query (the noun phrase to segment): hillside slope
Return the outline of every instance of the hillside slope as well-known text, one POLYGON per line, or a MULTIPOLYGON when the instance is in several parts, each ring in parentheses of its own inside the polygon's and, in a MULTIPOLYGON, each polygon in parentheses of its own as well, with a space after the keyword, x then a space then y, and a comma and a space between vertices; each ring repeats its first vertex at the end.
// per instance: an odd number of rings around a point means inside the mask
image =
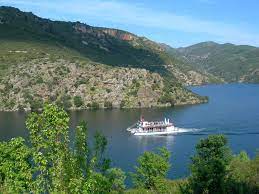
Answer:
POLYGON ((184 60, 190 64, 195 68, 198 68, 224 80, 227 82, 244 82, 259 83, 259 48, 251 46, 243 45, 240 46, 232 44, 220 44, 213 42, 204 42, 198 44, 183 48, 177 49, 178 55, 180 55, 182 60, 184 60))
POLYGON ((172 58, 168 56, 161 45, 147 39, 119 30, 93 27, 79 23, 53 21, 40 18, 30 13, 26 13, 10 7, 0 7, 0 91, 0 110, 39 109, 45 101, 53 101, 68 108, 79 109, 83 108, 114 107, 132 108, 137 107, 166 106, 206 102, 207 99, 192 93, 183 87, 180 79, 171 72, 168 66, 174 65, 172 58))

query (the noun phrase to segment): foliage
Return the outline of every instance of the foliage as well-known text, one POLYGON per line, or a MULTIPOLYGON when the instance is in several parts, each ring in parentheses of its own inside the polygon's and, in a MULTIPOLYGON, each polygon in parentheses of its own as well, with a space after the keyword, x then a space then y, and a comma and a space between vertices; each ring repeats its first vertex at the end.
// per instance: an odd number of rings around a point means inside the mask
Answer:
POLYGON ((224 193, 224 183, 227 172, 227 165, 229 164, 231 157, 230 150, 227 144, 227 139, 222 135, 212 135, 205 139, 201 139, 199 143, 196 146, 196 155, 192 156, 191 172, 190 183, 194 193, 200 194, 205 193, 209 193, 220 194, 224 193))
MULTIPOLYGON (((111 160, 107 157, 106 150, 108 144, 107 140, 102 134, 98 132, 94 135, 93 142, 89 143, 89 138, 86 122, 81 122, 75 129, 75 135, 71 142, 69 135, 69 116, 64 110, 54 105, 46 104, 41 113, 31 112, 26 121, 26 125, 29 131, 29 143, 22 138, 14 138, 7 142, 0 142, 0 193, 113 193, 122 193, 126 190, 124 184, 126 176, 124 172, 120 169, 115 167, 111 168, 111 160)), ((226 193, 249 194, 259 194, 259 154, 254 159, 250 159, 246 153, 242 152, 238 155, 232 156, 225 137, 221 135, 214 135, 202 140, 196 145, 196 154, 191 158, 192 162, 191 167, 191 176, 183 180, 170 180, 166 179, 166 175, 171 165, 169 162, 170 154, 167 149, 161 148, 156 152, 145 152, 138 159, 135 173, 132 173, 132 178, 135 188, 125 192, 128 193, 172 193, 176 194, 185 193, 197 193, 222 194, 226 193)))
POLYGON ((248 82, 258 83, 259 79, 258 73, 256 73, 256 69, 258 69, 258 59, 259 49, 256 47, 245 45, 222 44, 218 44, 214 42, 203 42, 188 47, 177 49, 176 54, 180 59, 185 61, 189 63, 192 67, 198 68, 211 74, 217 77, 223 78, 226 82, 237 82, 242 80, 248 82))
POLYGON ((63 110, 54 105, 45 105, 42 113, 31 113, 26 121, 26 125, 29 130, 31 147, 26 146, 25 141, 21 138, 13 139, 9 142, 0 143, 0 192, 15 193, 108 193, 114 191, 122 192, 125 188, 124 182, 125 178, 124 172, 117 168, 110 168, 110 160, 105 157, 105 152, 107 144, 106 138, 98 132, 95 136, 93 149, 88 145, 88 136, 86 123, 82 122, 75 130, 74 146, 70 147, 70 141, 68 133, 68 128, 69 118, 67 113, 63 110))
POLYGON ((33 172, 31 168, 30 160, 32 153, 30 148, 24 144, 25 140, 22 138, 16 138, 8 142, 4 142, 0 143, 0 193, 26 193, 30 192, 33 172))
POLYGON ((58 191, 65 191, 67 187, 67 183, 66 170, 64 167, 69 161, 68 156, 69 150, 68 145, 69 141, 68 136, 68 124, 69 118, 66 112, 62 111, 58 107, 51 105, 46 105, 42 114, 31 113, 26 122, 26 125, 29 130, 30 134, 30 141, 33 147, 33 161, 35 166, 34 170, 37 175, 33 186, 36 192, 42 192, 47 191, 51 192, 58 191))
POLYGON ((126 103, 125 99, 124 101, 123 99, 120 104, 120 108, 124 108, 126 103))
POLYGON ((73 101, 74 99, 74 103, 76 107, 81 107, 83 105, 83 101, 81 97, 82 96, 74 96, 73 101))
POLYGON ((108 101, 105 101, 104 103, 104 107, 110 109, 114 108, 113 107, 112 102, 108 101))
POLYGON ((165 179, 167 173, 170 167, 169 161, 170 155, 170 153, 165 148, 161 148, 158 153, 146 152, 144 152, 144 154, 138 158, 138 166, 135 167, 136 171, 136 173, 132 174, 133 184, 137 187, 151 189, 156 189, 157 184, 165 179))
POLYGON ((235 156, 234 156, 229 165, 227 179, 226 184, 228 194, 229 193, 248 194, 259 193, 259 178, 258 180, 259 172, 259 156, 257 155, 255 159, 250 159, 245 151, 241 151, 239 155, 235 156))
POLYGON ((66 94, 62 95, 60 97, 56 102, 57 105, 62 108, 69 109, 72 105, 71 100, 71 96, 70 96, 66 94))
MULTIPOLYGON (((0 95, 0 109, 5 110, 15 110, 18 104, 23 103, 24 107, 29 107, 33 102, 32 109, 42 108, 42 104, 38 100, 34 102, 25 98, 26 102, 20 99, 18 89, 21 85, 29 90, 32 97, 38 92, 43 99, 56 95, 55 101, 57 105, 66 109, 70 109, 74 103, 70 96, 74 96, 75 88, 77 88, 82 84, 87 84, 90 91, 88 95, 82 87, 82 95, 95 96, 101 97, 100 93, 103 92, 102 84, 95 82, 89 81, 93 75, 89 76, 84 76, 88 73, 85 67, 89 67, 91 70, 96 69, 99 75, 96 75, 104 82, 103 77, 99 72, 108 73, 103 69, 100 70, 96 67, 101 66, 110 69, 121 70, 121 66, 125 71, 126 76, 127 68, 135 68, 137 74, 146 69, 148 74, 155 72, 174 81, 174 85, 178 84, 177 80, 167 67, 171 64, 174 66, 178 64, 179 68, 183 64, 180 60, 175 63, 175 59, 166 53, 164 49, 161 45, 149 40, 124 31, 116 30, 114 35, 105 32, 105 29, 90 26, 77 22, 67 22, 53 21, 35 16, 31 13, 26 13, 14 8, 1 6, 0 9, 1 26, 0 31, 0 76, 7 83, 14 73, 18 73, 18 79, 13 79, 10 84, 5 84, 5 89, 2 95, 0 95), (71 73, 75 71, 75 67, 79 70, 76 74, 76 78, 69 79, 71 73), (12 100, 5 100, 6 97, 13 92, 17 95, 11 95, 12 100), (133 37, 132 41, 126 41, 121 37, 129 37, 133 37), (68 87, 69 92, 63 91, 63 87, 68 87), (22 82, 18 82, 19 77, 22 78, 22 82), (117 68, 111 68, 107 65, 111 66, 117 68), (138 72, 137 68, 142 70, 138 72)), ((144 86, 150 85, 160 96, 162 88, 154 83, 154 85, 144 82, 139 82, 139 77, 134 75, 134 79, 132 85, 127 88, 122 96, 130 96, 133 103, 126 103, 125 108, 132 107, 136 107, 138 100, 136 98, 140 87, 140 83, 144 86)), ((154 94, 150 95, 157 101, 158 96, 154 94)), ((107 93, 111 93, 111 88, 107 88, 107 93)), ((103 100, 94 98, 100 103, 103 100)), ((118 75, 115 75, 116 80, 119 81, 118 75)), ((121 80, 126 84, 126 78, 121 80)), ((0 83, 0 88, 3 88, 2 83, 0 83)), ((181 85, 179 90, 184 90, 181 85)), ((120 91, 125 87, 119 87, 120 91)), ((174 95, 171 91, 170 95, 174 95)), ((108 95, 113 97, 116 95, 108 95)))
POLYGON ((100 105, 99 107, 99 103, 98 103, 94 101, 94 103, 93 101, 90 105, 89 103, 89 107, 94 110, 95 110, 99 109, 100 105))

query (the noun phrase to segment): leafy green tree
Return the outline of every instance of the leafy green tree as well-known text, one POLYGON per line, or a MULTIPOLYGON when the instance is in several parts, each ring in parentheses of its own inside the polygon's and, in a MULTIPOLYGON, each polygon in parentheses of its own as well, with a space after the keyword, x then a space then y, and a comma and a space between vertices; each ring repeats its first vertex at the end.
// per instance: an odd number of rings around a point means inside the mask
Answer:
POLYGON ((135 186, 135 187, 142 188, 152 189, 156 189, 156 183, 160 183, 162 181, 161 180, 165 179, 167 173, 170 167, 169 161, 170 157, 170 155, 169 151, 165 148, 159 148, 158 153, 148 152, 144 152, 144 154, 138 158, 138 166, 135 167, 136 171, 136 173, 132 175, 133 182, 135 186))
POLYGON ((15 138, 8 142, 4 142, 0 143, 0 193, 29 193, 30 189, 31 189, 32 179, 33 172, 31 167, 30 160, 32 155, 31 150, 28 146, 25 145, 25 140, 22 138, 15 138))
POLYGON ((26 121, 26 125, 29 130, 30 139, 29 146, 26 146, 25 140, 21 138, 12 139, 12 141, 0 143, 0 193, 97 193, 122 192, 125 188, 124 182, 126 177, 124 172, 120 169, 116 168, 110 168, 110 159, 106 158, 105 152, 107 145, 107 140, 102 134, 98 133, 94 136, 93 147, 89 146, 87 128, 85 121, 75 128, 75 134, 74 145, 70 144, 68 132, 69 124, 69 118, 67 113, 62 109, 54 105, 45 105, 42 113, 31 112, 26 121))
POLYGON ((75 143, 75 147, 74 154, 76 159, 77 165, 81 170, 81 173, 86 174, 88 173, 89 157, 90 159, 89 152, 89 148, 87 142, 88 137, 87 126, 86 122, 81 122, 81 123, 77 128, 76 126, 75 143))
POLYGON ((222 135, 212 135, 205 139, 201 139, 199 143, 196 146, 196 154, 192 158, 190 183, 194 193, 201 194, 210 193, 216 194, 220 194, 224 193, 224 186, 225 179, 227 172, 227 167, 230 161, 231 157, 230 150, 227 144, 227 139, 222 135))
POLYGON ((259 178, 258 180, 259 174, 259 159, 258 155, 255 159, 251 160, 245 151, 241 151, 239 155, 236 156, 232 159, 228 168, 227 183, 226 188, 227 186, 227 191, 228 193, 247 194, 259 193, 259 178))
POLYGON ((94 137, 94 142, 93 155, 93 159, 96 161, 95 166, 96 171, 101 171, 99 172, 105 173, 107 169, 111 168, 110 167, 110 159, 106 158, 105 156, 105 152, 107 144, 107 139, 99 132, 97 132, 94 137))
POLYGON ((107 173, 107 177, 109 181, 111 190, 114 191, 123 192, 121 191, 125 190, 125 184, 124 184, 126 177, 125 173, 119 168, 110 168, 109 170, 108 168, 106 175, 107 173))
POLYGON ((69 160, 69 149, 68 145, 69 141, 68 134, 68 124, 69 118, 66 112, 56 106, 52 105, 46 105, 42 113, 41 114, 33 113, 30 114, 26 122, 26 125, 29 130, 30 134, 30 141, 32 145, 33 151, 33 160, 35 167, 36 181, 34 182, 34 186, 35 192, 47 192, 62 191, 66 191, 68 185, 66 181, 67 180, 66 173, 65 168, 64 168, 69 160))

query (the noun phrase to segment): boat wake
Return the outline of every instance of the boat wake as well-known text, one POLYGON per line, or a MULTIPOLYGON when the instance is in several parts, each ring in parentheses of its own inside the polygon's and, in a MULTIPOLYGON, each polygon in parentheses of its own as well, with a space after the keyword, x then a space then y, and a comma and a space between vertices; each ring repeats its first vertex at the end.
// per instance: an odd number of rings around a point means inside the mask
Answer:
POLYGON ((202 131, 204 129, 192 128, 187 128, 175 127, 175 128, 178 134, 179 133, 197 133, 202 131))
POLYGON ((259 131, 255 131, 241 130, 235 130, 237 131, 230 130, 226 130, 210 129, 202 128, 204 129, 190 128, 185 128, 175 127, 178 131, 177 135, 205 135, 205 136, 214 134, 218 134, 234 136, 245 135, 259 135, 259 131))

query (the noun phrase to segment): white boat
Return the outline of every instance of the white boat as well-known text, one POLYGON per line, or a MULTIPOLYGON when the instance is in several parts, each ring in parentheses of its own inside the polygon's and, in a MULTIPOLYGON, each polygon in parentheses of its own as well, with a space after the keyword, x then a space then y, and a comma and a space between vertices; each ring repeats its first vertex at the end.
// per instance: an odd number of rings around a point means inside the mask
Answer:
POLYGON ((135 124, 127 129, 129 131, 133 134, 136 135, 140 136, 145 135, 145 136, 150 135, 164 135, 175 134, 179 132, 178 130, 179 129, 175 127, 172 122, 165 118, 164 121, 153 121, 151 122, 145 121, 143 117, 141 117, 140 121, 139 121, 135 124))

